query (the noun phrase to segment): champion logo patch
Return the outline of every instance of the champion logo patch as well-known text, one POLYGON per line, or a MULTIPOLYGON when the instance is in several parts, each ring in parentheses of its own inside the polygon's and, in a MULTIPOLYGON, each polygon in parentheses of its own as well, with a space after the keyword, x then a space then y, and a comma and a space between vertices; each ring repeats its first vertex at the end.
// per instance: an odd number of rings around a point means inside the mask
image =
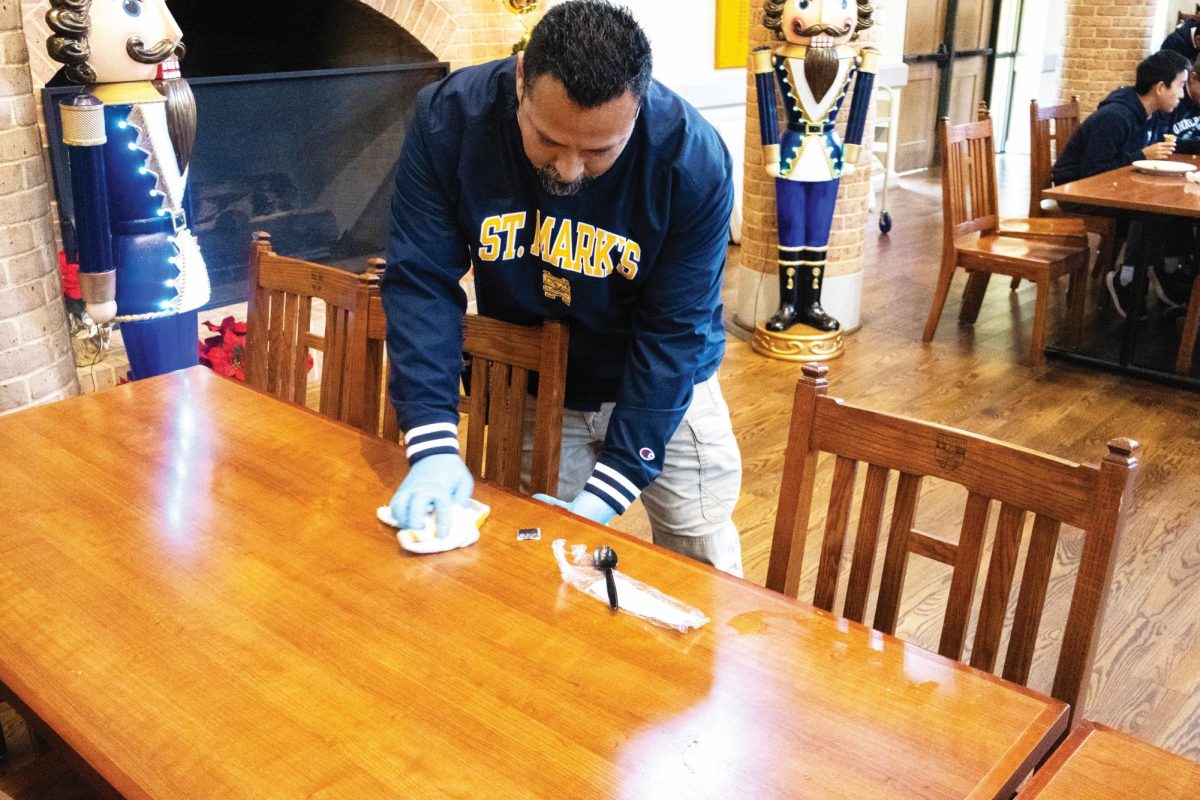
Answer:
POLYGON ((651 461, 655 458, 655 454, 653 450, 647 447, 642 447, 638 452, 639 456, 645 461, 651 461))

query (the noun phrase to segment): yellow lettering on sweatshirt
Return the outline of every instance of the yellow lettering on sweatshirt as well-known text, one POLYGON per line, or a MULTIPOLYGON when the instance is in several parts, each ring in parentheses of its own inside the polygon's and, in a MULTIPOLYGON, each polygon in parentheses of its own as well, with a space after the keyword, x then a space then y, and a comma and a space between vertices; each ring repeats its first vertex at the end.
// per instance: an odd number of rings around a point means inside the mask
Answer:
POLYGON ((501 242, 498 233, 502 218, 498 214, 484 218, 480 228, 480 245, 477 252, 478 258, 482 261, 494 261, 498 258, 501 246, 501 242))

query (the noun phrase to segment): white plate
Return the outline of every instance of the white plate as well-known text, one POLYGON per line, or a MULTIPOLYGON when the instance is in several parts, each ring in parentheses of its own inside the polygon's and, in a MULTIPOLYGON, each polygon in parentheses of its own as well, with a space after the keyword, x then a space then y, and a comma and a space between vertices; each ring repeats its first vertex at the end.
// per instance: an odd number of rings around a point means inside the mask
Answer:
POLYGON ((1132 162, 1132 165, 1136 171, 1153 174, 1176 175, 1182 175, 1196 170, 1196 166, 1188 163, 1164 160, 1140 160, 1132 162))

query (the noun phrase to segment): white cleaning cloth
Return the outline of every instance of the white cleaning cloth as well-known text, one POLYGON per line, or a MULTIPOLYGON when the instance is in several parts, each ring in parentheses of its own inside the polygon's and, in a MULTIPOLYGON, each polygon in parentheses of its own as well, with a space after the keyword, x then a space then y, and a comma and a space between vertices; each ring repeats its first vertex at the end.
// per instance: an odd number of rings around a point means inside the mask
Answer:
MULTIPOLYGON (((439 553, 472 545, 480 538, 480 528, 490 512, 490 507, 472 499, 467 507, 452 503, 451 510, 451 529, 448 535, 438 539, 436 527, 436 517, 432 512, 427 516, 425 524, 421 529, 400 529, 397 534, 398 543, 407 551, 419 554, 439 553)), ((392 527, 399 527, 389 507, 382 506, 377 509, 377 519, 392 527)))

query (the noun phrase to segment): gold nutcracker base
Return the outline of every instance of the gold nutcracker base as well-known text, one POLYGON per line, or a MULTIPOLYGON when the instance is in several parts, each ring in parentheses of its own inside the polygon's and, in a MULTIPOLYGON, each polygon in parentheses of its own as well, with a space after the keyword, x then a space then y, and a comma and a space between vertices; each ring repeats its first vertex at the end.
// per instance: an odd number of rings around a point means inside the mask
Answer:
POLYGON ((755 328, 752 344, 753 351, 769 358, 786 361, 803 362, 824 361, 839 357, 844 351, 844 339, 842 330, 824 332, 803 324, 798 324, 782 332, 769 331, 761 324, 755 328))

